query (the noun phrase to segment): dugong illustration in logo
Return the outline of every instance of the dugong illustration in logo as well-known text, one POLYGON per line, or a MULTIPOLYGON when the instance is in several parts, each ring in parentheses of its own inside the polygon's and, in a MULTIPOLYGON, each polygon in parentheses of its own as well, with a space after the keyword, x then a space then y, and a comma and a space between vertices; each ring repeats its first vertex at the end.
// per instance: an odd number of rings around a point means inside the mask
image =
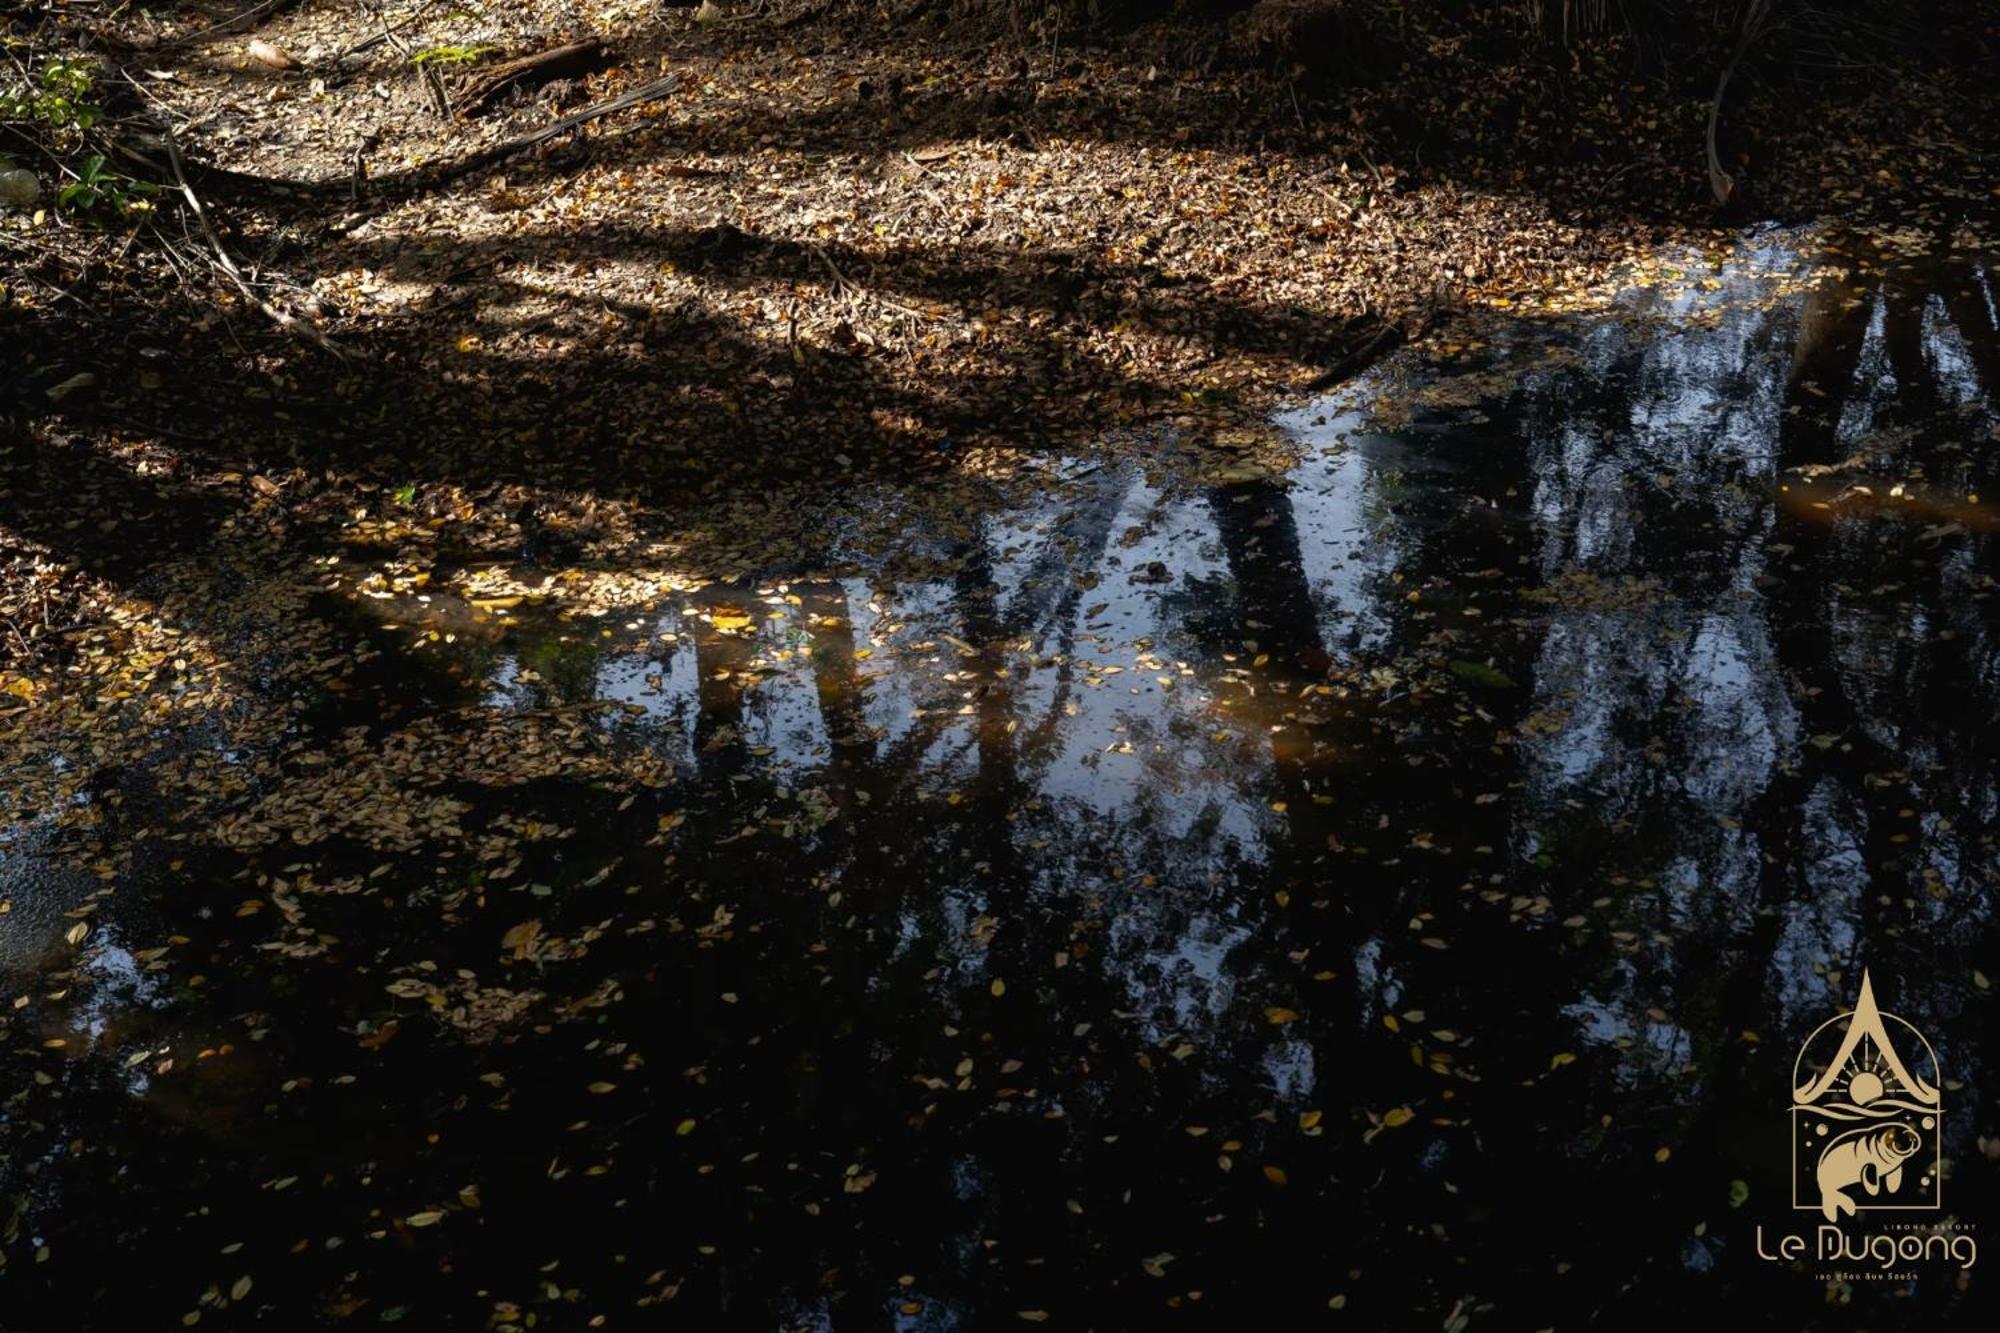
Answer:
POLYGON ((1871 1196, 1881 1192, 1895 1193, 1900 1188, 1904 1163, 1919 1152, 1923 1143, 1917 1134, 1905 1126, 1899 1124, 1882 1127, 1864 1127, 1833 1138, 1819 1158, 1816 1173, 1824 1215, 1829 1222, 1856 1212, 1856 1205, 1845 1189, 1857 1183, 1871 1196))
POLYGON ((1878 1008, 1870 976, 1863 970, 1854 1009, 1823 1022, 1805 1039, 1794 1066, 1792 1114, 1793 1207, 1821 1213, 1829 1223, 1870 1211, 1934 1210, 1941 1207, 1943 1084, 1934 1048, 1910 1022, 1878 1008))

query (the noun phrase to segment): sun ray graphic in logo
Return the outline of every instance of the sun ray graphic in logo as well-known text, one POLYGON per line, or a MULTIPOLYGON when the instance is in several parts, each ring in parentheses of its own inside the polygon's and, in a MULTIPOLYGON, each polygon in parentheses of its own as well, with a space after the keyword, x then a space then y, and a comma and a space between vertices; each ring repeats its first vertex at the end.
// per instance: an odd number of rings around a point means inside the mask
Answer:
POLYGON ((1855 1008, 1820 1025, 1803 1043, 1794 1067, 1792 1119, 1794 1164, 1793 1207, 1818 1211, 1830 1222, 1859 1211, 1940 1209, 1941 1205, 1940 1148, 1942 1105, 1936 1056, 1928 1041, 1907 1021, 1878 1009, 1868 973, 1864 970, 1855 1008))

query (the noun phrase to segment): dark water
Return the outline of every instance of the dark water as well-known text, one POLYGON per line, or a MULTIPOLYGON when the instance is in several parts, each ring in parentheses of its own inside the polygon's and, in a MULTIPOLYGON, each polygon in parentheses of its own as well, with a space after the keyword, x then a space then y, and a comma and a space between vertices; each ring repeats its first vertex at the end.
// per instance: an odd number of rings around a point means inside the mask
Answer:
POLYGON ((994 1327, 1655 1328, 1703 1317, 1778 1329, 1990 1327, 1995 1279, 1975 1265, 1767 1262, 1756 1248, 1822 1220, 1792 1209, 1789 1109, 1799 1042, 1854 1003, 1860 981, 1932 1042, 1942 1077, 1942 1213, 1862 1215, 1860 1231, 1946 1218, 2000 1241, 1992 1080, 2000 618, 1995 602, 1996 282, 1985 261, 1771 233, 1726 256, 1681 256, 1607 314, 1507 319, 1292 416, 1296 469, 1062 464, 1035 501, 948 519, 860 494, 841 571, 666 592, 598 618, 329 594, 317 610, 337 642, 381 648, 350 691, 301 702, 282 783, 250 783, 225 818, 179 829, 168 809, 114 894, 63 855, 58 813, 14 831, 0 861, 0 1001, 11 1005, 0 1101, 0 1329, 306 1326, 955 1330, 994 1327))

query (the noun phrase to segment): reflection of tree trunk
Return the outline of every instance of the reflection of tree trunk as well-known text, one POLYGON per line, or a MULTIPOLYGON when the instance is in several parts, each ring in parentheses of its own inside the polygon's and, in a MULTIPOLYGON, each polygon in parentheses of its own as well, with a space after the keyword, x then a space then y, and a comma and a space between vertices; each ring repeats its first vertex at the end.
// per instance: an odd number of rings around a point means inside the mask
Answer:
POLYGON ((837 582, 801 590, 813 641, 810 655, 820 716, 829 742, 828 769, 832 794, 851 828, 856 814, 857 794, 872 772, 876 746, 865 719, 865 685, 856 664, 855 636, 845 587, 837 582))
POLYGON ((1896 381, 1898 415, 1905 422, 1921 419, 1933 409, 1936 401, 1935 386, 1924 354, 1922 324, 1928 284, 1921 284, 1919 272, 1903 272, 1885 281, 1881 290, 1884 314, 1883 335, 1887 357, 1896 381))
POLYGON ((837 759, 843 751, 873 745, 864 720, 863 684, 856 665, 855 637, 845 588, 837 583, 806 589, 802 597, 814 643, 810 652, 820 714, 837 759))
POLYGON ((1064 660, 1057 671, 1057 687, 1046 713, 1036 725, 1023 725, 1016 740, 1017 759, 1033 765, 1056 748, 1074 683, 1074 651, 1079 624, 1077 611, 1087 587, 1080 575, 1100 572, 1114 521, 1132 484, 1128 475, 1107 475, 1080 511, 1066 518, 1048 546, 1029 569, 1003 619, 1002 628, 1008 637, 1031 637, 1042 651, 1052 651, 1064 660), (1047 640, 1052 633, 1057 641, 1051 650, 1047 640))
POLYGON ((1992 311, 1989 275, 1977 268, 1960 273, 1947 271, 1943 285, 1949 314, 1965 343, 1984 392, 1991 402, 2000 403, 2000 329, 1996 329, 1992 311))
POLYGON ((1084 501, 1065 514, 1021 577, 1018 589, 1004 616, 995 620, 995 632, 1013 638, 1025 634, 1041 635, 1057 622, 1067 625, 1081 591, 1075 575, 1099 569, 1113 524, 1131 484, 1129 477, 1120 472, 1107 472, 1084 501))
POLYGON ((1781 417, 1778 464, 1783 467, 1835 462, 1838 422, 1853 384, 1868 323, 1870 280, 1857 276, 1852 283, 1833 275, 1820 279, 1807 295, 1784 395, 1784 409, 1781 417))
POLYGON ((1267 654, 1279 669, 1316 677, 1323 676, 1330 662, 1322 641, 1315 607, 1303 568, 1297 522, 1286 488, 1273 482, 1259 481, 1220 487, 1209 491, 1209 502, 1236 589, 1238 622, 1245 645, 1267 654))
POLYGON ((988 863, 997 871, 1011 865, 1013 852, 1011 816, 1021 805, 1021 786, 1015 761, 1013 700, 1014 692, 1003 654, 998 589, 992 573, 989 549, 982 533, 960 567, 954 583, 965 641, 982 649, 976 667, 974 730, 978 756, 974 818, 978 821, 988 863))
MULTIPOLYGON (((695 636, 698 712, 694 736, 697 762, 704 776, 725 778, 740 771, 745 763, 744 720, 744 696, 749 684, 747 669, 757 650, 752 631, 725 631, 704 620, 691 621, 695 636)), ((742 605, 719 596, 708 603, 710 611, 743 610, 742 605)), ((757 612, 753 601, 747 613, 754 617, 757 612)))
POLYGON ((1252 657, 1242 665, 1243 685, 1255 692, 1238 706, 1243 716, 1269 737, 1273 770, 1290 834, 1291 854, 1300 873, 1326 856, 1329 813, 1317 802, 1315 783, 1332 749, 1323 699, 1299 696, 1302 685, 1324 681, 1330 663, 1302 560, 1297 522, 1288 490, 1272 481, 1259 481, 1214 488, 1207 497, 1234 586, 1234 631, 1252 657))

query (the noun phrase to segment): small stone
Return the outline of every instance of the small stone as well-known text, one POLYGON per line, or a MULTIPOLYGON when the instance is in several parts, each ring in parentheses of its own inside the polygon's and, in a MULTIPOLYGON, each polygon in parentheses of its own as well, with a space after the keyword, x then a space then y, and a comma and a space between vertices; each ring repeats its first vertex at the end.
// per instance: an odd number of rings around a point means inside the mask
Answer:
POLYGON ((34 172, 26 169, 0 170, 0 207, 27 207, 36 203, 40 196, 40 183, 34 172))

